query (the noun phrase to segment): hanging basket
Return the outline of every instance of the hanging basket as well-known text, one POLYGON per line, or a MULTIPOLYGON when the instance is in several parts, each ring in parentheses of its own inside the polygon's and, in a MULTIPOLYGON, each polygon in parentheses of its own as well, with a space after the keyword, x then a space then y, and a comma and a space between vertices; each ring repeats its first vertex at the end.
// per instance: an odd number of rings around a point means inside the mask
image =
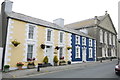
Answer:
POLYGON ((55 49, 59 50, 60 47, 56 46, 55 49))
POLYGON ((44 49, 45 49, 45 44, 41 44, 41 48, 44 49))
POLYGON ((16 40, 15 40, 11 42, 16 48, 17 46, 21 43, 16 40))
POLYGON ((67 47, 68 50, 72 49, 72 47, 67 47))

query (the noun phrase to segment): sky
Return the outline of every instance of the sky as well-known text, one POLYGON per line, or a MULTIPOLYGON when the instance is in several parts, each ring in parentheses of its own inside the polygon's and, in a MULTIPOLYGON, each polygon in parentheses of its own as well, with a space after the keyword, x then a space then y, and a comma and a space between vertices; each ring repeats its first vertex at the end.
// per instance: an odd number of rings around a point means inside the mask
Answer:
MULTIPOLYGON (((59 18, 63 18, 65 22, 63 23, 67 24, 75 22, 80 21, 87 19, 93 18, 95 16, 100 16, 105 15, 105 11, 108 11, 108 14, 110 14, 111 18, 116 29, 118 32, 118 4, 119 0, 10 0, 13 1, 13 11, 16 12, 20 13, 37 18, 51 22, 53 22, 53 20, 59 18)), ((0 4, 1 3, 5 0, 0 0, 0 4)))

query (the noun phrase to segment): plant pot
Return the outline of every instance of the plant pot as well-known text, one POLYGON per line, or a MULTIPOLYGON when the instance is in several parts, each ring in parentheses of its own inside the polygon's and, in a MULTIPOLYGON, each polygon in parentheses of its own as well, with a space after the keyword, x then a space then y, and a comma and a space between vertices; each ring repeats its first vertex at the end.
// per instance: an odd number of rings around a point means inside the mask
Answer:
POLYGON ((57 66, 57 63, 54 63, 54 66, 57 66))
POLYGON ((33 65, 28 65, 27 68, 30 69, 35 68, 35 66, 33 65))
POLYGON ((41 44, 41 48, 44 49, 45 49, 45 44, 41 44))
POLYGON ((22 66, 18 66, 18 68, 19 70, 23 70, 22 66))
POLYGON ((9 68, 4 68, 4 72, 8 72, 9 70, 9 68))

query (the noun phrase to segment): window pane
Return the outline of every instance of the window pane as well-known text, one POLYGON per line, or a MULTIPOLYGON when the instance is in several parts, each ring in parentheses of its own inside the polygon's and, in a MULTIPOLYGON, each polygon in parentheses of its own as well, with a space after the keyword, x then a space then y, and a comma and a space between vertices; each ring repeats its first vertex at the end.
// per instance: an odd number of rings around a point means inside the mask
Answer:
POLYGON ((28 45, 27 54, 27 58, 32 58, 33 50, 33 45, 28 45))
POLYGON ((51 30, 48 30, 47 35, 47 41, 51 41, 51 30))
POLYGON ((63 40, 63 34, 64 33, 60 32, 60 41, 62 44, 63 40))
POLYGON ((29 39, 33 39, 34 31, 34 26, 30 25, 29 24, 29 28, 28 37, 29 39))

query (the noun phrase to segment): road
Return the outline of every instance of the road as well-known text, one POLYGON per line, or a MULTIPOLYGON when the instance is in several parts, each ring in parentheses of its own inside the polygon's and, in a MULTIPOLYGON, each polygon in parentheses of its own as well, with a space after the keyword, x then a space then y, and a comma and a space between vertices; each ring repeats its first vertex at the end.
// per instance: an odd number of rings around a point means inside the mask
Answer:
POLYGON ((117 76, 114 72, 114 68, 117 62, 118 61, 112 61, 110 62, 102 63, 94 65, 90 65, 86 66, 83 68, 79 68, 66 70, 57 72, 52 72, 43 74, 37 75, 28 76, 28 78, 120 78, 120 76, 117 76))

